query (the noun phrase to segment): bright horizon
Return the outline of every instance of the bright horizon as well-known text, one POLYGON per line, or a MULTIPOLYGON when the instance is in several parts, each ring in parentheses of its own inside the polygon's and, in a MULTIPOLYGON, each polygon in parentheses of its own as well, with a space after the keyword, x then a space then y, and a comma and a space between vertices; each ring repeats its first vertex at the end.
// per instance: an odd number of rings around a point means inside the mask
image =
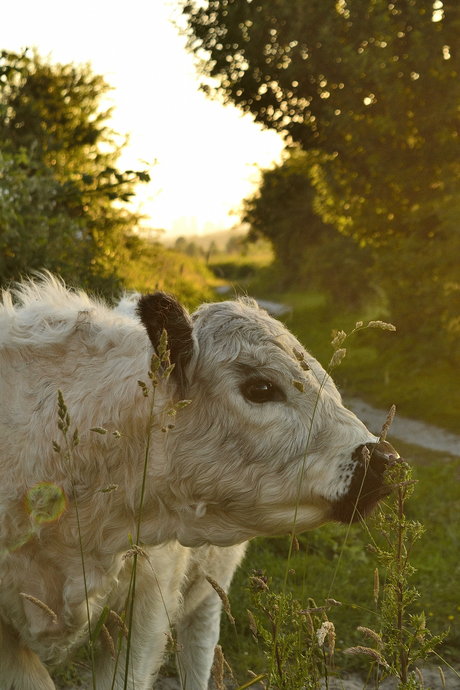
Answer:
POLYGON ((158 0, 134 0, 127 5, 119 0, 87 0, 64 2, 60 0, 24 0, 20 3, 8 3, 2 9, 2 22, 0 28, 0 48, 18 52, 25 47, 36 48, 42 57, 49 55, 54 62, 91 63, 93 71, 104 75, 113 89, 110 98, 115 108, 110 125, 122 135, 130 134, 130 142, 119 161, 120 169, 146 169, 140 161, 159 162, 151 171, 152 180, 149 185, 140 185, 134 205, 141 204, 141 211, 149 216, 144 225, 167 230, 171 235, 175 221, 185 217, 190 228, 195 217, 197 229, 201 233, 206 223, 227 228, 238 222, 238 217, 230 214, 237 209, 242 199, 254 190, 258 178, 257 166, 266 167, 279 158, 283 147, 282 139, 273 131, 264 131, 248 116, 244 116, 234 107, 210 101, 200 92, 192 58, 185 50, 185 40, 169 20, 174 4, 158 0))

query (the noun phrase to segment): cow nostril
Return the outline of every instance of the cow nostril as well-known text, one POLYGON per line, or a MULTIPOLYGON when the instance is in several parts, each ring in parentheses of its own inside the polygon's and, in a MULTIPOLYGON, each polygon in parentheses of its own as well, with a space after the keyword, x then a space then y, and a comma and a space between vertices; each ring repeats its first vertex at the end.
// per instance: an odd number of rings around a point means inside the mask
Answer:
POLYGON ((390 443, 386 441, 381 441, 376 443, 370 442, 357 447, 353 453, 352 458, 355 462, 367 464, 367 462, 374 467, 378 465, 383 465, 387 466, 390 462, 392 458, 399 458, 400 456, 390 443))
POLYGON ((352 454, 352 459, 355 465, 354 475, 346 495, 339 499, 334 508, 335 518, 342 522, 355 521, 372 511, 381 498, 391 493, 391 488, 385 484, 385 472, 395 458, 400 457, 391 444, 386 441, 372 442, 358 446, 352 454))

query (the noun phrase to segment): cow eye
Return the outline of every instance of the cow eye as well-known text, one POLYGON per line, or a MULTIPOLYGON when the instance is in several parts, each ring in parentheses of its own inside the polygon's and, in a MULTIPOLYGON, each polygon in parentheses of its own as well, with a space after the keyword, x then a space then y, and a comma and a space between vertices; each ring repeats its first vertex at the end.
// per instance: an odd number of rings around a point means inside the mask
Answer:
POLYGON ((250 402, 262 404, 262 403, 284 401, 285 397, 283 393, 279 387, 266 380, 261 380, 259 381, 252 381, 243 385, 241 390, 244 397, 250 402))

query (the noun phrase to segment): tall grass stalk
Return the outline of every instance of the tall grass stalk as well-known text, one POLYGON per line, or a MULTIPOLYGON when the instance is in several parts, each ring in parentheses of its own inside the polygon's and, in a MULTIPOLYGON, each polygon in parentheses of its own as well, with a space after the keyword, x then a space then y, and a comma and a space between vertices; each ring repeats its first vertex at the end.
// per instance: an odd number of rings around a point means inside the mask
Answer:
MULTIPOLYGON (((155 418, 166 412, 173 415, 180 409, 189 404, 190 400, 181 400, 168 409, 155 412, 155 399, 156 389, 160 381, 166 382, 174 369, 174 364, 170 364, 170 352, 167 348, 167 333, 163 329, 157 353, 152 356, 148 373, 150 387, 143 381, 137 381, 144 397, 149 399, 149 411, 147 432, 135 540, 128 534, 130 548, 123 558, 132 557, 133 561, 124 612, 120 618, 120 630, 118 636, 112 685, 113 690, 115 683, 124 637, 127 637, 126 648, 124 682, 124 690, 128 688, 130 654, 132 641, 138 558, 145 555, 153 572, 171 629, 172 625, 160 585, 148 554, 140 547, 142 519, 145 495, 147 474, 153 427, 155 418), (128 618, 128 626, 124 625, 128 618)), ((92 626, 80 519, 73 468, 73 452, 80 442, 77 427, 69 440, 70 416, 62 392, 58 390, 58 426, 64 438, 65 444, 64 451, 59 443, 53 440, 53 449, 64 457, 69 470, 75 508, 87 614, 90 656, 93 688, 96 689, 94 645, 101 632, 108 633, 104 628, 109 611, 107 606, 104 607, 97 622, 92 626)), ((94 427, 90 431, 105 435, 107 430, 100 427, 94 427)), ((173 423, 161 428, 166 433, 174 427, 173 423)), ((111 491, 117 485, 112 485, 102 490, 106 492, 111 491)), ((117 439, 122 435, 118 432, 112 433, 117 439)), ((133 676, 131 685, 135 686, 135 680, 133 676)))
MULTIPOLYGON (((70 427, 70 416, 61 390, 58 390, 58 426, 64 438, 65 444, 65 450, 63 455, 68 465, 71 483, 77 523, 80 556, 82 565, 82 569, 85 597, 89 639, 89 646, 91 662, 92 677, 94 689, 96 689, 94 654, 94 641, 91 626, 91 620, 84 555, 78 503, 75 485, 73 466, 73 452, 79 443, 78 427, 76 428, 70 442, 68 434, 70 427)), ((62 455, 62 448, 57 442, 53 442, 54 450, 62 455)))
MULTIPOLYGON (((270 661, 269 680, 276 676, 275 669, 276 665, 279 677, 283 677, 278 646, 278 636, 284 611, 284 603, 286 599, 286 593, 295 536, 295 530, 301 494, 314 420, 316 416, 320 398, 327 382, 330 378, 334 369, 338 367, 346 355, 346 350, 343 346, 348 339, 357 332, 369 328, 378 328, 392 331, 396 330, 393 325, 380 321, 370 321, 366 326, 361 322, 357 322, 353 330, 348 335, 343 331, 334 332, 332 341, 333 353, 327 369, 321 379, 312 371, 319 385, 314 404, 305 448, 303 456, 292 528, 287 557, 284 580, 280 599, 277 605, 278 609, 276 619, 273 625, 273 633, 272 652, 270 661)), ((302 370, 311 371, 302 353, 294 348, 294 354, 302 370)), ((353 519, 352 515, 345 538, 333 580, 330 586, 329 597, 332 588, 353 519)), ((293 380, 293 386, 304 393, 303 383, 293 380)), ((370 458, 368 457, 359 495, 361 494, 370 458)))
MULTIPOLYGON (((394 490, 394 498, 382 504, 371 519, 372 524, 381 536, 382 545, 369 533, 373 541, 368 547, 369 551, 375 553, 380 566, 384 568, 386 574, 380 618, 381 628, 379 632, 363 629, 366 635, 378 641, 377 649, 373 650, 377 664, 377 682, 380 667, 385 675, 390 675, 398 680, 400 690, 409 690, 414 688, 423 687, 416 675, 415 661, 425 659, 446 636, 447 632, 433 637, 426 626, 425 613, 410 614, 410 607, 420 596, 419 592, 412 586, 410 580, 415 571, 409 560, 415 542, 420 539, 424 532, 424 527, 417 521, 409 519, 406 514, 406 504, 414 490, 416 483, 412 478, 412 469, 400 458, 394 458, 386 472, 386 484, 394 490)), ((357 648, 348 649, 349 654, 362 653, 372 656, 371 648, 357 648)))
MULTIPOLYGON (((154 353, 151 359, 148 377, 151 383, 150 389, 144 381, 138 381, 144 397, 150 398, 149 419, 145 451, 138 520, 137 525, 135 546, 140 547, 140 536, 145 493, 147 472, 151 441, 153 422, 155 415, 155 397, 156 389, 159 383, 159 376, 164 382, 168 379, 174 368, 174 364, 170 363, 170 352, 167 348, 167 333, 163 328, 158 349, 158 354, 154 353)), ((137 575, 138 553, 135 549, 128 593, 126 611, 129 605, 129 620, 125 667, 124 690, 127 690, 134 613, 136 583, 137 575)), ((163 428, 164 432, 168 431, 168 427, 163 428)), ((133 688, 136 681, 133 677, 133 688)))

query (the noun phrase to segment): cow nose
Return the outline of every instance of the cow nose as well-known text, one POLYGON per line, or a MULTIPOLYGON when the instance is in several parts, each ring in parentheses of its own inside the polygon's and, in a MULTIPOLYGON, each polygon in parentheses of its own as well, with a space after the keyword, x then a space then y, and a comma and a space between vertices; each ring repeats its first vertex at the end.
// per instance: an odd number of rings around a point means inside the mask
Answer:
POLYGON ((388 441, 381 441, 376 443, 368 443, 358 446, 352 454, 352 461, 354 465, 354 473, 347 493, 335 503, 333 509, 334 519, 344 523, 355 522, 369 514, 383 497, 391 493, 391 489, 384 483, 384 474, 392 457, 398 458, 399 454, 388 441))
POLYGON ((399 454, 389 442, 385 441, 380 441, 376 443, 367 443, 357 447, 351 458, 359 464, 363 463, 364 467, 368 461, 374 472, 378 472, 379 470, 383 473, 387 466, 391 456, 395 458, 400 458, 399 454), (367 455, 369 455, 369 462, 367 459, 367 455), (368 452, 365 450, 367 448, 368 452))

